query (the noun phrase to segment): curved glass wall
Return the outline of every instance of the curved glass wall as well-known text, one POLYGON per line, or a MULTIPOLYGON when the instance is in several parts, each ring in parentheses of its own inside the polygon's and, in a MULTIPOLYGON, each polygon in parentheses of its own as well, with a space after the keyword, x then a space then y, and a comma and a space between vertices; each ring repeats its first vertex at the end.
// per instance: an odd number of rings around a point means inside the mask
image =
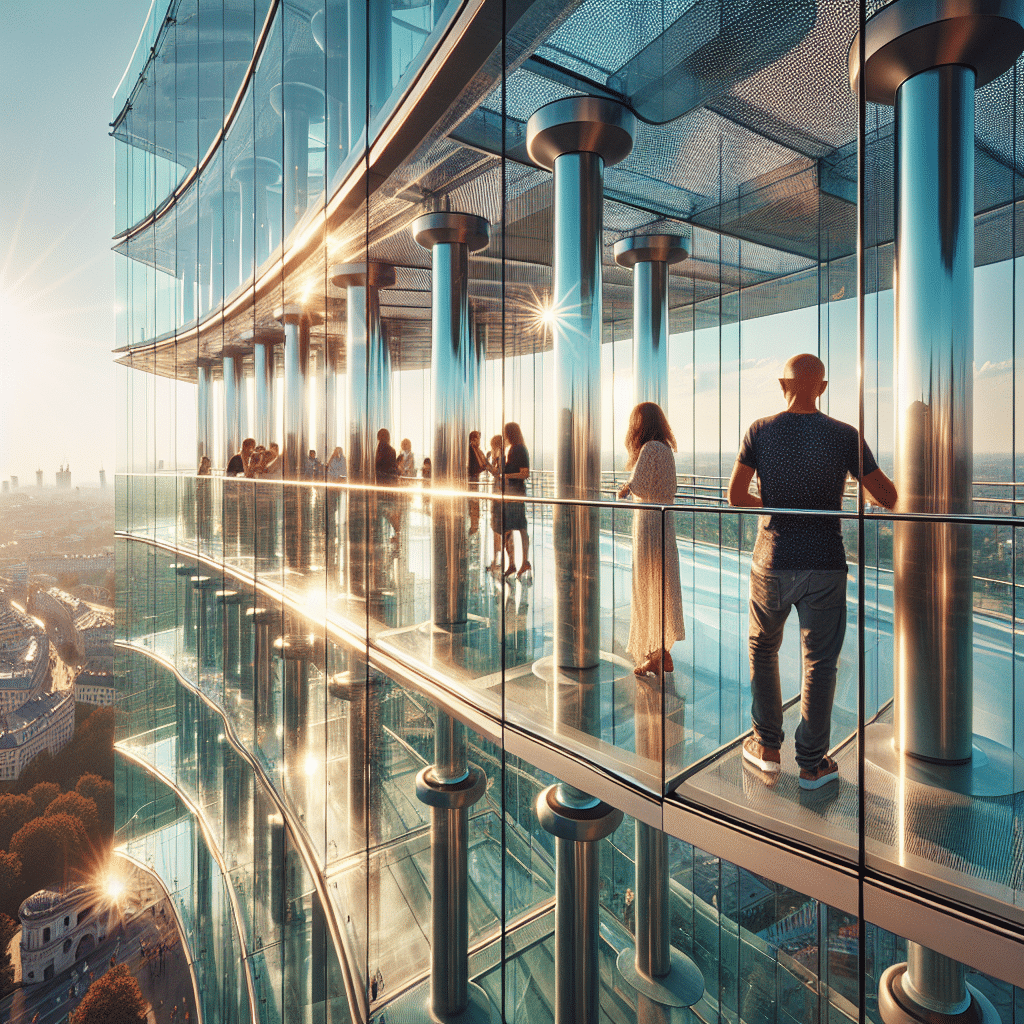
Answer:
MULTIPOLYGON (((947 975, 963 1001, 965 969, 1018 985, 1024 929, 1022 686, 1017 682, 1017 229, 1019 65, 1011 54, 976 91, 924 77, 896 97, 850 88, 848 53, 869 9, 791 1, 772 11, 715 3, 220 3, 177 6, 154 52, 155 69, 117 123, 120 389, 125 430, 118 475, 119 640, 179 674, 190 697, 167 720, 169 751, 202 746, 201 723, 221 729, 296 843, 311 911, 344 976, 345 1012, 358 1019, 487 998, 507 1019, 572 1018, 557 996, 574 976, 609 1017, 648 1019, 616 963, 638 936, 625 917, 671 904, 671 946, 704 977, 703 1016, 887 1019, 875 1000, 884 970, 906 956, 912 993, 947 975), (748 426, 785 408, 778 382, 788 358, 805 351, 825 364, 820 411, 855 428, 901 499, 887 512, 848 476, 834 520, 849 571, 827 605, 846 624, 825 741, 839 777, 809 789, 796 762, 797 726, 814 713, 802 697, 803 636, 794 614, 780 643, 781 771, 757 770, 742 749, 752 735, 749 618, 759 509, 729 504, 729 480, 748 426), (623 442, 635 405, 658 400, 675 435, 662 489, 644 490, 623 442), (586 907, 587 952, 557 944, 567 906, 586 907), (953 239, 930 243, 924 211, 934 197, 953 239), (432 899, 445 864, 457 891, 439 904, 432 899), (943 163, 914 141, 933 136, 950 149, 943 163), (728 883, 706 892, 708 857, 728 883)), ((814 535, 827 513, 792 502, 769 516, 814 535)), ((223 806, 228 781, 188 767, 190 795, 223 806)))

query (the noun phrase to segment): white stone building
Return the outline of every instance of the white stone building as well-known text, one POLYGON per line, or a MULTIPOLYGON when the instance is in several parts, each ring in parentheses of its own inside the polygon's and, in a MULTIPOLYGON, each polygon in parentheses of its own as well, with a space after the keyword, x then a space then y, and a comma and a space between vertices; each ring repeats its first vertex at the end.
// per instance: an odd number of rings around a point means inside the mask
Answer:
POLYGON ((44 749, 54 754, 64 747, 74 735, 75 717, 75 695, 73 690, 62 690, 28 702, 5 716, 3 720, 4 728, 0 735, 0 781, 15 781, 31 761, 44 749))
POLYGON ((20 948, 22 979, 25 985, 35 985, 54 978, 90 954, 106 937, 107 920, 97 901, 95 889, 77 886, 68 890, 40 890, 30 896, 20 905, 19 916, 22 926, 20 948))

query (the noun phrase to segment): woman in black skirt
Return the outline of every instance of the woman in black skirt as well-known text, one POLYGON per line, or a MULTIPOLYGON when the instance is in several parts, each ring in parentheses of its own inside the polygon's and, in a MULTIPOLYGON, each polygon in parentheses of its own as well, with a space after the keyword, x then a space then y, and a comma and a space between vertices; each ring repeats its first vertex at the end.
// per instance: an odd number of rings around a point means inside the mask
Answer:
POLYGON ((511 496, 526 496, 526 482, 530 474, 529 454, 520 425, 511 421, 505 424, 504 437, 509 446, 505 454, 504 465, 504 475, 506 500, 504 507, 504 545, 509 560, 504 576, 508 578, 515 573, 519 579, 533 568, 528 558, 529 542, 525 502, 507 499, 511 496), (514 545, 512 535, 514 531, 519 531, 522 545, 522 563, 517 574, 514 558, 514 545))

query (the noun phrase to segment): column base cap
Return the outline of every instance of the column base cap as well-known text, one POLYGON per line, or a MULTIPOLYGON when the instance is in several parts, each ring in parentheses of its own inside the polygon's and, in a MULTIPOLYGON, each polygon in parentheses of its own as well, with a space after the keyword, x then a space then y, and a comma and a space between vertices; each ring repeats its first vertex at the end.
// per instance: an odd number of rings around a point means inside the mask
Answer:
POLYGON ((879 1012, 884 1024, 999 1024, 999 1015, 989 1000, 976 989, 968 984, 967 988, 971 1002, 963 1012, 949 1014, 936 1011, 920 1005, 912 1000, 903 987, 903 978, 907 969, 906 962, 890 966, 880 977, 878 998, 879 1012))
POLYGON ((541 825, 550 833, 558 838, 578 842, 595 842, 612 834, 622 821, 623 812, 603 802, 598 802, 595 806, 586 808, 573 808, 565 805, 558 799, 557 784, 547 788, 540 793, 536 802, 536 811, 541 825))
POLYGON ((628 946, 619 953, 616 962, 618 972, 627 985, 641 995, 658 1004, 669 1007, 688 1007, 697 1003, 704 995, 705 985, 701 971, 691 959, 675 949, 671 949, 671 968, 669 974, 663 977, 655 978, 645 975, 636 965, 636 955, 634 947, 628 946))
POLYGON ((497 1010, 481 986, 471 982, 468 986, 468 1002, 466 1007, 461 1013, 454 1015, 444 1015, 436 1013, 430 1003, 429 994, 426 1001, 421 1003, 406 1002, 400 999, 384 1008, 387 1019, 391 1019, 393 1008, 396 1018, 407 1024, 501 1024, 497 1010))
POLYGON ((487 776, 480 767, 470 764, 467 777, 459 782, 447 784, 438 782, 433 775, 434 769, 432 765, 424 768, 416 775, 415 785, 417 798, 426 805, 443 809, 459 809, 468 807, 477 802, 486 790, 487 776))

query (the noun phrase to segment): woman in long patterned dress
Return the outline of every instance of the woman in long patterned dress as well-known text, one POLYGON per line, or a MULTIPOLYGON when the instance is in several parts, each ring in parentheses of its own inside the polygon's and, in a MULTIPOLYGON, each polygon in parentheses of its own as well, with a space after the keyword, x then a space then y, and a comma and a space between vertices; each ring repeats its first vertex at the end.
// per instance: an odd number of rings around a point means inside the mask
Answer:
MULTIPOLYGON (((634 513, 632 534, 633 560, 631 620, 627 649, 636 663, 635 674, 639 676, 674 671, 670 650, 674 642, 685 637, 679 566, 675 535, 674 517, 651 510, 638 510, 634 513)), ((675 501, 677 482, 674 453, 677 444, 662 409, 655 403, 645 402, 637 405, 631 413, 625 441, 628 454, 627 468, 632 470, 631 477, 618 493, 621 499, 631 494, 636 502, 670 505, 675 501)))

